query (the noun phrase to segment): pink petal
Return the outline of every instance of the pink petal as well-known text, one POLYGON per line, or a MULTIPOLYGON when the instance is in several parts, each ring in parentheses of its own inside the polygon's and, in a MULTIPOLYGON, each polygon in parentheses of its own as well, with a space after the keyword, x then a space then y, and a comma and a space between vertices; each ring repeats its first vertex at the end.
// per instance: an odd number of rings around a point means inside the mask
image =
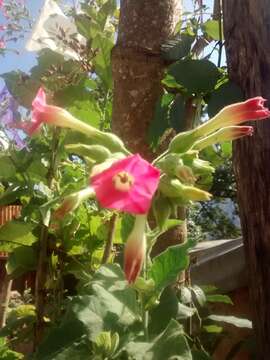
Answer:
POLYGON ((157 188, 159 181, 160 171, 149 163, 136 154, 116 162, 109 168, 91 178, 91 184, 95 190, 96 196, 102 207, 112 209, 123 211, 134 214, 143 214, 147 213, 151 205, 152 198, 157 188), (117 173, 124 171, 131 175, 134 179, 134 183, 130 190, 126 192, 120 191, 116 189, 113 180, 113 178, 117 173))

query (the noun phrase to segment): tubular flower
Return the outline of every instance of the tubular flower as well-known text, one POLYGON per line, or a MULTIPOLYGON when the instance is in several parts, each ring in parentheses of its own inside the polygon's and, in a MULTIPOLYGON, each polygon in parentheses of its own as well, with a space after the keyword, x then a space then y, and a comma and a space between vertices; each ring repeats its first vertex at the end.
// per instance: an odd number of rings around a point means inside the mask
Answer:
POLYGON ((124 270, 126 278, 129 283, 133 283, 139 275, 143 265, 145 259, 146 249, 146 240, 145 231, 146 219, 146 215, 137 215, 135 221, 134 226, 128 238, 125 246, 124 257, 124 270))
POLYGON ((247 100, 244 102, 236 103, 225 107, 221 110, 211 119, 202 125, 197 128, 197 129, 202 135, 206 135, 223 127, 238 125, 244 122, 251 120, 259 120, 264 119, 270 116, 270 110, 264 106, 266 100, 259 96, 247 100))
POLYGON ((136 154, 115 162, 108 168, 95 175, 90 178, 91 185, 94 189, 98 200, 101 206, 105 208, 114 209, 134 214, 143 214, 147 213, 151 205, 152 198, 157 188, 159 181, 160 171, 138 155, 136 154))
POLYGON ((264 119, 270 116, 270 112, 268 108, 264 107, 264 103, 266 100, 261 97, 257 97, 246 100, 248 101, 233 104, 225 107, 216 114, 213 118, 194 129, 184 132, 177 134, 172 140, 169 146, 169 151, 177 153, 183 153, 191 149, 195 142, 222 128, 230 126, 235 126, 247 121, 252 120, 259 120, 264 119))
POLYGON ((198 150, 200 151, 208 146, 226 141, 231 141, 246 136, 252 136, 253 134, 253 127, 251 126, 229 126, 224 128, 223 128, 198 141, 194 144, 193 149, 198 150))
POLYGON ((28 134, 31 135, 39 131, 40 128, 43 123, 47 123, 53 125, 61 127, 68 127, 73 128, 77 121, 70 113, 63 109, 57 106, 47 105, 46 100, 46 95, 42 87, 38 91, 36 96, 32 103, 32 118, 30 122, 23 122, 20 127, 28 134))
POLYGON ((31 135, 38 131, 43 123, 65 128, 70 128, 83 133, 90 137, 97 143, 102 145, 106 143, 106 147, 113 151, 120 151, 126 153, 128 153, 121 139, 120 139, 115 135, 111 133, 106 133, 99 130, 77 119, 64 109, 60 107, 46 104, 46 95, 43 89, 41 87, 38 91, 36 96, 32 103, 32 118, 30 122, 25 121, 21 123, 18 127, 22 129, 29 135, 31 135))

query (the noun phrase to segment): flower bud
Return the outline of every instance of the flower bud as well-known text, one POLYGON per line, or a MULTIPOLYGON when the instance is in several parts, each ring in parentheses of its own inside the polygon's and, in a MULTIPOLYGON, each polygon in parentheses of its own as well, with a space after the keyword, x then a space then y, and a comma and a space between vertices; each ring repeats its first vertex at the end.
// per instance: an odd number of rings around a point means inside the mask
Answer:
POLYGON ((207 201, 211 199, 211 194, 205 191, 204 191, 192 186, 183 185, 178 179, 174 178, 169 178, 168 176, 164 175, 163 175, 160 180, 159 189, 164 195, 170 197, 174 198, 177 197, 181 198, 182 201, 189 201, 187 200, 196 201, 207 201))
POLYGON ((107 148, 101 145, 96 145, 76 144, 70 144, 65 146, 65 147, 68 151, 76 154, 80 156, 89 158, 94 160, 98 162, 102 162, 106 160, 106 159, 110 157, 111 153, 107 148))
POLYGON ((146 219, 146 215, 136 215, 134 226, 128 238, 125 246, 124 257, 124 270, 127 281, 131 283, 135 282, 140 273, 145 259, 146 249, 146 237, 145 233, 146 219))
POLYGON ((183 162, 179 154, 174 153, 170 153, 158 161, 156 165, 164 172, 169 176, 175 176, 175 173, 177 166, 182 166, 183 164, 183 162))
POLYGON ((200 132, 199 134, 195 129, 187 131, 177 134, 172 140, 169 145, 169 151, 175 153, 184 153, 190 149, 191 149, 195 142, 201 138, 200 132))
POLYGON ((53 217, 56 219, 60 220, 64 218, 64 216, 70 212, 74 211, 81 203, 82 202, 88 198, 96 196, 95 195, 95 193, 93 189, 94 188, 88 187, 87 188, 69 195, 65 197, 62 203, 59 208, 55 211, 53 217))
POLYGON ((199 151, 209 146, 213 145, 217 143, 222 143, 222 142, 235 140, 242 137, 247 136, 252 136, 253 134, 253 127, 251 126, 228 126, 230 127, 226 127, 222 128, 206 137, 196 142, 193 147, 194 149, 199 151))
POLYGON ((196 182, 196 178, 193 173, 192 169, 188 166, 184 165, 179 165, 175 170, 175 176, 184 184, 192 185, 196 182))
POLYGON ((212 174, 215 170, 215 168, 210 165, 210 162, 197 158, 196 158, 192 161, 192 165, 191 166, 193 171, 195 175, 203 175, 212 174))

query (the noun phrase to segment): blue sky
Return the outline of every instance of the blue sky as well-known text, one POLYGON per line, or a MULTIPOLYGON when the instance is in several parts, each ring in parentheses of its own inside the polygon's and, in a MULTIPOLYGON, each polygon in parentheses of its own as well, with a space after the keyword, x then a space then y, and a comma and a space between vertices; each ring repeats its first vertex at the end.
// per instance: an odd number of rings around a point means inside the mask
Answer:
MULTIPOLYGON (((35 53, 29 52, 24 49, 25 41, 26 40, 22 40, 12 46, 17 48, 15 49, 19 51, 19 55, 11 53, 8 54, 4 57, 0 57, 0 74, 6 72, 18 69, 20 69, 27 72, 35 63, 35 53)), ((25 0, 26 6, 30 12, 32 19, 36 19, 38 15, 39 11, 42 7, 44 0, 25 0)), ((191 9, 190 5, 192 0, 183 0, 185 10, 191 9)), ((209 8, 213 8, 212 7, 213 0, 204 0, 205 5, 209 6, 209 8)), ((4 19, 0 12, 0 24, 4 24, 4 19)), ((1 79, 0 84, 1 86, 1 79)))

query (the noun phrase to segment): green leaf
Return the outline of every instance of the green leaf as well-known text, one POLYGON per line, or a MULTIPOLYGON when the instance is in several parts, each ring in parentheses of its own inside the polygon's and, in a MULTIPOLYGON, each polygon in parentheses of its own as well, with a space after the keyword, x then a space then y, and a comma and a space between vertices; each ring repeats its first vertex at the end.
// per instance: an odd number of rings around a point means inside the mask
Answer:
POLYGON ((223 84, 214 91, 211 95, 210 99, 208 100, 208 104, 207 111, 210 118, 216 115, 218 111, 219 111, 224 107, 231 104, 236 102, 240 102, 244 100, 244 98, 242 90, 237 85, 230 81, 227 81, 227 82, 223 84))
POLYGON ((177 94, 171 106, 169 116, 169 122, 171 126, 176 132, 180 132, 185 130, 184 126, 185 126, 184 122, 185 108, 185 103, 183 97, 182 97, 178 94, 177 94))
POLYGON ((6 251, 10 252, 17 247, 22 245, 29 246, 33 244, 36 240, 36 237, 32 233, 32 225, 28 223, 25 223, 17 221, 11 221, 0 227, 0 247, 1 251, 6 251))
POLYGON ((246 319, 239 318, 234 316, 213 315, 212 315, 211 315, 206 318, 213 321, 222 322, 223 322, 227 324, 233 325, 240 328, 247 328, 252 329, 252 323, 250 320, 246 319))
POLYGON ((178 275, 180 271, 186 269, 189 263, 188 251, 190 247, 190 241, 180 245, 172 246, 168 248, 161 254, 154 258, 152 265, 149 272, 149 276, 155 281, 156 291, 162 291, 166 287, 176 281, 178 275))
POLYGON ((123 243, 125 243, 127 239, 133 228, 135 220, 135 217, 130 214, 123 214, 121 220, 121 227, 120 232, 121 238, 123 243))
POLYGON ((18 247, 15 249, 13 251, 9 256, 6 265, 7 273, 12 276, 13 279, 18 277, 25 273, 36 269, 37 261, 37 257, 35 252, 31 247, 27 247, 23 246, 22 247, 18 247))
POLYGON ((97 104, 96 100, 89 101, 85 100, 79 101, 81 100, 77 100, 72 103, 72 106, 67 106, 68 111, 74 116, 80 120, 89 124, 97 128, 99 128, 101 119, 101 112, 97 104))
POLYGON ((102 266, 96 273, 88 287, 85 287, 85 291, 90 292, 94 295, 86 295, 74 297, 71 303, 71 313, 84 324, 89 334, 90 338, 94 340, 100 332, 109 330, 118 331, 119 325, 123 327, 129 326, 135 323, 139 318, 139 311, 136 299, 136 293, 134 289, 130 288, 124 278, 124 274, 119 266, 115 264, 107 264, 109 265, 102 266))
MULTIPOLYGON (((211 38, 214 40, 218 40, 216 41, 222 40, 223 36, 223 31, 221 35, 222 36, 220 40, 219 27, 219 21, 217 20, 207 20, 202 26, 202 30, 211 38)), ((221 24, 221 29, 223 28, 221 24)))
POLYGON ((128 354, 132 359, 137 360, 160 360, 171 359, 192 360, 191 352, 182 327, 177 321, 171 320, 167 327, 158 337, 154 339, 152 343, 142 343, 131 342, 126 346, 126 350, 128 354))
POLYGON ((5 81, 6 86, 7 86, 9 91, 15 98, 19 103, 21 105, 27 108, 31 108, 31 103, 35 96, 40 85, 39 81, 36 81, 29 77, 26 73, 19 71, 11 71, 11 72, 0 75, 5 81))
POLYGON ((194 94, 198 95, 205 94, 211 91, 213 91, 217 82, 220 77, 220 74, 218 69, 213 63, 208 60, 181 60, 169 66, 168 73, 174 77, 178 84, 184 87, 189 95, 193 95, 194 94))
POLYGON ((226 295, 216 294, 210 294, 212 295, 208 294, 210 295, 206 295, 206 300, 209 302, 214 302, 214 303, 216 302, 229 304, 233 305, 233 303, 230 297, 226 295))
POLYGON ((188 55, 195 37, 188 34, 182 34, 181 37, 167 41, 166 43, 161 46, 162 52, 162 56, 165 60, 172 61, 176 61, 188 55))
POLYGON ((114 45, 112 40, 107 37, 98 34, 95 38, 92 44, 92 47, 98 49, 98 53, 97 54, 93 60, 94 68, 95 66, 95 71, 99 77, 100 77, 104 84, 104 85, 107 89, 111 89, 112 85, 111 62, 110 63, 111 54, 111 50, 113 46, 114 45))
POLYGON ((169 124, 168 119, 169 108, 174 98, 174 94, 165 93, 159 100, 155 107, 154 117, 151 121, 148 131, 148 141, 152 148, 156 149, 157 146, 161 136, 164 134, 165 130, 169 128, 169 124))
POLYGON ((16 169, 9 156, 0 156, 0 168, 4 170, 0 172, 0 181, 12 179, 16 174, 16 169))
POLYGON ((223 328, 219 326, 215 325, 210 325, 206 326, 203 326, 203 328, 206 332, 210 333, 214 333, 217 334, 222 332, 223 330, 223 328))
MULTIPOLYGON (((84 334, 84 327, 82 323, 76 319, 69 319, 63 324, 57 328, 53 328, 46 337, 42 343, 39 347, 36 355, 34 359, 37 360, 56 360, 54 359, 62 360, 67 359, 66 354, 70 352, 74 356, 74 348, 78 350, 77 346, 80 347, 80 343, 81 339, 84 334)), ((81 357, 72 357, 74 359, 81 360, 81 357)))
POLYGON ((159 228, 159 229, 163 230, 163 229, 166 225, 166 223, 170 216, 171 212, 171 205, 170 201, 166 198, 162 196, 158 196, 154 201, 153 206, 153 210, 156 222, 159 228))
POLYGON ((13 204, 15 202, 20 199, 21 196, 26 194, 27 190, 27 189, 24 188, 16 185, 12 185, 4 192, 0 194, 0 206, 13 204))
POLYGON ((24 355, 20 353, 13 351, 9 349, 7 343, 6 345, 6 341, 4 338, 0 338, 0 356, 1 360, 19 360, 24 358, 24 355))

